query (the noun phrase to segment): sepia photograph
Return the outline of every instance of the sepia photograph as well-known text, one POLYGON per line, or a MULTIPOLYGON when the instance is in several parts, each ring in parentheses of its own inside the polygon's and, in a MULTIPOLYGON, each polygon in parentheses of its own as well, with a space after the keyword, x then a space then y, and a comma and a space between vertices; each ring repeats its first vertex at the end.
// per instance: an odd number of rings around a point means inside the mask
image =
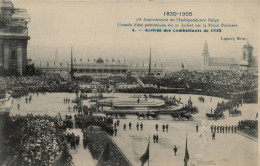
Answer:
POLYGON ((0 0, 0 166, 184 166, 258 166, 258 56, 260 52, 260 28, 259 1, 247 1, 197 1, 115 0, 76 0, 0 0))

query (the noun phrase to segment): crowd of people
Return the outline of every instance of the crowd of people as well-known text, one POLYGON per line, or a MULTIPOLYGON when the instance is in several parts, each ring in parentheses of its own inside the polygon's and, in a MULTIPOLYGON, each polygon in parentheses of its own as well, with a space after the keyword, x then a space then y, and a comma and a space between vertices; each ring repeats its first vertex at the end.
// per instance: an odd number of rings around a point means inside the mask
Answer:
MULTIPOLYGON (((238 127, 237 125, 238 130, 239 130, 248 134, 255 137, 258 137, 258 120, 242 120, 238 122, 238 127)), ((255 116, 258 116, 258 112, 257 115, 255 116)))
MULTIPOLYGON (((146 84, 156 85, 160 89, 150 88, 145 88, 139 87, 132 89, 128 89, 127 92, 136 92, 166 90, 160 87, 164 87, 168 88, 166 92, 172 88, 179 89, 186 89, 182 92, 185 93, 187 89, 189 92, 196 91, 196 93, 217 96, 226 97, 230 96, 231 93, 235 93, 245 97, 256 98, 255 92, 251 90, 256 90, 258 86, 257 82, 258 78, 255 73, 245 72, 234 72, 212 71, 205 71, 201 72, 197 71, 192 71, 182 70, 184 71, 179 71, 168 74, 164 77, 159 78, 153 77, 141 77, 142 81, 146 84), (241 92, 246 92, 241 94, 241 92)), ((111 86, 115 86, 121 83, 132 84, 136 84, 135 78, 128 76, 112 76, 99 78, 89 76, 75 77, 73 81, 68 77, 64 77, 59 74, 44 74, 35 76, 4 77, 0 78, 0 85, 3 85, 4 89, 6 92, 9 90, 13 91, 13 96, 17 97, 26 95, 31 92, 36 92, 40 93, 47 92, 74 92, 78 87, 79 83, 84 83, 99 82, 103 89, 111 86)), ((255 99, 252 101, 256 101, 255 99)))
POLYGON ((65 78, 58 74, 43 74, 45 75, 31 76, 24 76, 14 77, 16 76, 8 77, 1 77, 0 80, 0 84, 3 88, 6 93, 11 91, 13 97, 21 97, 29 94, 30 93, 36 93, 57 92, 72 92, 74 91, 76 87, 75 83, 71 81, 68 77, 66 78, 65 78))
POLYGON ((211 129, 211 133, 236 133, 237 129, 238 129, 237 126, 231 125, 232 126, 228 125, 230 126, 226 125, 227 126, 221 125, 214 125, 213 127, 213 125, 209 128, 211 129))
MULTIPOLYGON (((212 71, 205 71, 201 72, 197 71, 192 71, 182 70, 184 71, 179 71, 169 74, 164 77, 160 78, 150 77, 151 78, 145 77, 140 78, 145 84, 149 83, 159 86, 157 87, 178 88, 185 88, 190 90, 199 89, 201 93, 205 93, 209 95, 214 95, 215 93, 221 95, 227 95, 227 92, 232 93, 251 90, 258 88, 258 81, 257 83, 258 78, 257 74, 248 72, 241 72, 243 73, 235 72, 212 71)), ((226 96, 221 96, 224 97, 226 96)))
POLYGON ((53 117, 46 115, 36 115, 28 114, 24 116, 18 115, 12 116, 8 116, 4 117, 3 137, 5 137, 5 142, 4 146, 6 147, 5 155, 7 156, 7 165, 13 166, 14 165, 35 165, 44 166, 51 165, 55 160, 59 154, 63 149, 63 145, 65 142, 64 135, 65 137, 64 131, 59 124, 57 117, 53 117))

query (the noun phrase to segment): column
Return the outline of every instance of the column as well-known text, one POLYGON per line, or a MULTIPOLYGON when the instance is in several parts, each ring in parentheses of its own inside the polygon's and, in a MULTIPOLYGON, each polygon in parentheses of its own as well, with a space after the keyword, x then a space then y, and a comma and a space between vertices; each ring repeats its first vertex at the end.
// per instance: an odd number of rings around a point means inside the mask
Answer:
POLYGON ((17 62, 17 70, 20 74, 21 75, 22 75, 23 67, 23 51, 22 44, 17 44, 16 54, 17 62))
POLYGON ((3 49, 4 59, 3 57, 4 61, 4 70, 9 70, 9 59, 10 61, 9 57, 10 59, 9 55, 10 53, 8 52, 10 52, 9 48, 9 44, 8 43, 4 43, 4 51, 3 49))

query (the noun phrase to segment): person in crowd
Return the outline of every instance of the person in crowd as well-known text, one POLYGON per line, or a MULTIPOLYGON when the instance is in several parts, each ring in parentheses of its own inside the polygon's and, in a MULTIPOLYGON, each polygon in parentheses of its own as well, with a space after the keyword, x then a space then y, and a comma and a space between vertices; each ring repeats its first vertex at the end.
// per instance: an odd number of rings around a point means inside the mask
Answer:
POLYGON ((167 123, 166 126, 166 132, 168 132, 169 125, 167 123))
POLYGON ((174 150, 174 153, 176 157, 177 149, 176 144, 173 150, 174 150))
POLYGON ((136 127, 138 131, 139 129, 139 123, 137 121, 136 127))
POLYGON ((215 140, 215 132, 213 132, 212 135, 212 140, 215 140))
POLYGON ((130 121, 129 124, 129 130, 131 130, 132 123, 130 121))
POLYGON ((114 129, 115 137, 117 134, 117 128, 114 129))
POLYGON ((143 125, 141 121, 140 128, 142 132, 143 129, 143 125))
POLYGON ((157 133, 156 136, 156 143, 158 143, 159 137, 157 133))
POLYGON ((164 133, 165 130, 165 125, 163 123, 162 127, 164 133))

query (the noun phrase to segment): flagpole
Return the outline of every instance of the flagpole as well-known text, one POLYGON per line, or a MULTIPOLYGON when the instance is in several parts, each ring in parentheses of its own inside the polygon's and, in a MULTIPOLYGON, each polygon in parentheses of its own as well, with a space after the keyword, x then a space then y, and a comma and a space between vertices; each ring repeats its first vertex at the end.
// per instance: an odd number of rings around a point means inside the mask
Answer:
MULTIPOLYGON (((149 138, 149 142, 148 140, 149 147, 149 151, 150 151, 150 135, 149 138)), ((147 152, 149 153, 148 164, 148 166, 149 166, 150 154, 150 152, 147 152)))

